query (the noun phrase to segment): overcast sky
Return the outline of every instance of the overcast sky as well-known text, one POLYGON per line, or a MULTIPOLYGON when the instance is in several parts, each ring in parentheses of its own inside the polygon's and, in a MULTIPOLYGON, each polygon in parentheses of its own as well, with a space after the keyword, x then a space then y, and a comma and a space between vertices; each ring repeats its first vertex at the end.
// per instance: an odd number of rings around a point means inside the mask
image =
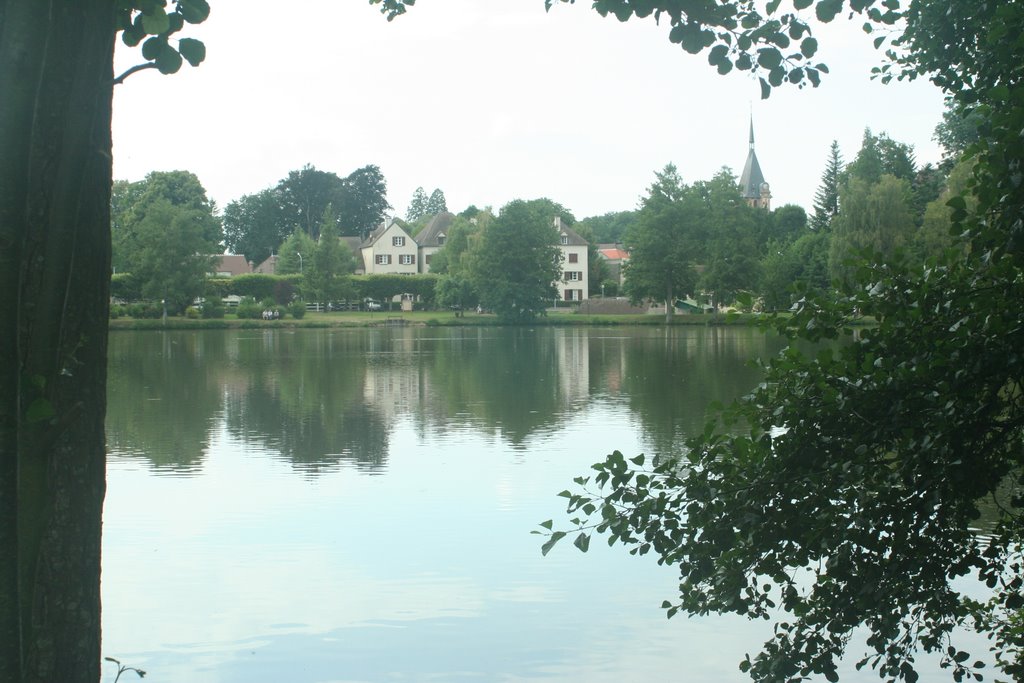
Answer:
MULTIPOLYGON (((544 11, 543 0, 420 0, 409 13, 390 23, 364 0, 213 0, 209 21, 184 31, 207 44, 207 61, 172 76, 140 71, 115 89, 114 178, 138 180, 154 169, 194 171, 220 208, 243 195, 258 192, 307 163, 343 176, 367 164, 377 164, 386 178, 394 215, 403 216, 416 186, 442 189, 453 212, 472 204, 499 208, 511 199, 548 197, 563 204, 579 218, 635 208, 659 168, 672 161, 687 182, 708 179, 723 165, 740 174, 747 154, 748 124, 753 113, 757 157, 772 190, 774 207, 793 202, 810 210, 832 139, 838 140, 845 160, 856 155, 865 126, 914 146, 919 164, 939 161, 940 150, 931 137, 942 112, 942 94, 925 81, 884 85, 870 79, 870 69, 881 61, 855 20, 817 29, 821 59, 831 68, 818 89, 779 88, 764 102, 756 80, 741 72, 719 77, 703 55, 691 56, 667 40, 667 25, 600 17, 586 0, 544 11)), ((136 52, 120 46, 116 63, 122 69, 142 60, 136 52)))

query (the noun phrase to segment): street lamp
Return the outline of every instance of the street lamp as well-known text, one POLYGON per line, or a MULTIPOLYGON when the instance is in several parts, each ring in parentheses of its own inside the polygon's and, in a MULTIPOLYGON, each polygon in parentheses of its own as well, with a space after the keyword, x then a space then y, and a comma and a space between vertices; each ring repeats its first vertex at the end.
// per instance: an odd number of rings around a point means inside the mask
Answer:
POLYGON ((296 253, 300 262, 300 275, 302 274, 303 268, 303 261, 301 253, 297 252, 296 253))

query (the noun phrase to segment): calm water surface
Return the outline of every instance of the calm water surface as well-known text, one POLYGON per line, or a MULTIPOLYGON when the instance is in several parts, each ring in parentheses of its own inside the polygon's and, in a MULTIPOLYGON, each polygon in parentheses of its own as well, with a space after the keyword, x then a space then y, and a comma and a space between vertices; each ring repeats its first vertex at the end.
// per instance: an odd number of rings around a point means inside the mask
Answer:
MULTIPOLYGON (((728 400, 754 388, 759 376, 747 361, 777 351, 781 342, 750 329, 405 329, 126 333, 111 334, 108 489, 105 509, 103 579, 104 655, 147 670, 146 681, 202 683, 436 681, 746 681, 736 663, 770 635, 770 625, 731 618, 665 619, 660 601, 674 597, 675 571, 595 540, 587 556, 566 543, 543 558, 538 537, 529 533, 542 519, 565 519, 560 491, 614 448, 629 454, 675 451, 684 436, 703 426, 707 402, 728 400)), ((848 668, 842 680, 878 680, 848 668)))

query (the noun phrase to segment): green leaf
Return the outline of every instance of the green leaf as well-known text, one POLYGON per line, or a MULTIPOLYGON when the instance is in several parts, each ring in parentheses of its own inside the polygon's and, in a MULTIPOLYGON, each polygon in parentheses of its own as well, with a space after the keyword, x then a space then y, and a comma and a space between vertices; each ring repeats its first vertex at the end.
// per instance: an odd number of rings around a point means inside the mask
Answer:
POLYGON ((180 68, 182 64, 182 58, 180 54, 168 45, 165 45, 165 49, 162 50, 155 60, 159 71, 164 74, 172 74, 177 72, 180 68))
POLYGON ((55 414, 54 408, 50 402, 43 398, 37 398, 29 405, 26 411, 26 420, 30 423, 39 423, 51 419, 55 414))
POLYGON ((144 14, 142 18, 142 24, 147 34, 158 35, 167 31, 170 27, 170 22, 166 13, 162 8, 158 8, 153 14, 144 14))
POLYGON ((542 545, 541 550, 543 556, 546 556, 550 550, 554 547, 557 542, 563 538, 566 534, 565 532, 559 531, 553 533, 549 539, 542 545))
POLYGON ((589 548, 590 538, 586 533, 581 532, 574 541, 574 545, 582 552, 587 552, 589 548))
POLYGON ((768 99, 770 95, 771 91, 771 87, 768 83, 764 78, 760 78, 761 94, 761 99, 768 99))
POLYGON ((181 56, 186 60, 194 67, 203 62, 206 56, 206 49, 204 43, 198 40, 191 38, 182 38, 179 42, 179 46, 178 50, 181 56))
POLYGON ((719 65, 726 60, 728 53, 728 47, 720 44, 715 46, 709 51, 708 58, 709 65, 715 66, 719 65))
POLYGON ((811 57, 817 52, 818 47, 818 43, 816 39, 812 37, 807 37, 800 44, 801 53, 804 57, 809 59, 811 57))
POLYGON ((549 532, 552 528, 553 524, 553 520, 550 519, 540 523, 540 526, 545 528, 549 530, 549 532))
POLYGON ((179 0, 178 8, 186 22, 193 24, 201 23, 208 18, 210 11, 210 7, 206 0, 179 0))
POLYGON ((644 453, 630 459, 631 462, 638 466, 643 466, 645 461, 645 457, 644 453))
POLYGON ((141 52, 144 59, 151 61, 155 60, 166 46, 166 39, 154 36, 149 38, 143 43, 141 52))
POLYGON ((816 16, 818 20, 827 23, 832 21, 841 10, 843 5, 843 0, 821 0, 817 5, 815 9, 816 16))
POLYGON ((762 67, 768 69, 773 69, 782 63, 782 55, 780 50, 776 48, 762 48, 758 50, 758 64, 762 67))
POLYGON ((805 9, 810 6, 813 2, 813 0, 793 0, 793 5, 796 10, 801 10, 805 9))

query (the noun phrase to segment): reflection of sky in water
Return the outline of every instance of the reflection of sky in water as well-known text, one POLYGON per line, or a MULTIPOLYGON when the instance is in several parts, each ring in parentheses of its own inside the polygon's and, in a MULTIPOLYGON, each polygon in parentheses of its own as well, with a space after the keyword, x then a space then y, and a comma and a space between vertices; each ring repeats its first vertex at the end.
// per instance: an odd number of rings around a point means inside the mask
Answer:
MULTIPOLYGON (((453 429, 426 428, 407 412, 395 412, 388 423, 388 456, 374 476, 347 459, 313 476, 257 440, 243 439, 217 417, 202 460, 173 477, 135 457, 116 455, 110 461, 104 530, 104 654, 149 671, 146 681, 202 683, 436 681, 745 681, 736 664, 770 635, 770 624, 727 618, 665 620, 660 601, 673 597, 677 574, 648 557, 636 558, 595 538, 587 555, 576 552, 568 538, 546 558, 540 555, 541 538, 528 532, 546 518, 564 519, 564 501, 555 495, 612 448, 631 454, 645 450, 636 416, 626 400, 602 394, 570 419, 540 427, 512 447, 500 431, 478 429, 456 415, 453 429)), ((851 666, 841 672, 844 681, 876 681, 870 670, 855 674, 851 666)), ((933 667, 925 669, 922 681, 947 681, 949 677, 933 667)), ((104 667, 105 683, 113 681, 113 666, 104 667)))

